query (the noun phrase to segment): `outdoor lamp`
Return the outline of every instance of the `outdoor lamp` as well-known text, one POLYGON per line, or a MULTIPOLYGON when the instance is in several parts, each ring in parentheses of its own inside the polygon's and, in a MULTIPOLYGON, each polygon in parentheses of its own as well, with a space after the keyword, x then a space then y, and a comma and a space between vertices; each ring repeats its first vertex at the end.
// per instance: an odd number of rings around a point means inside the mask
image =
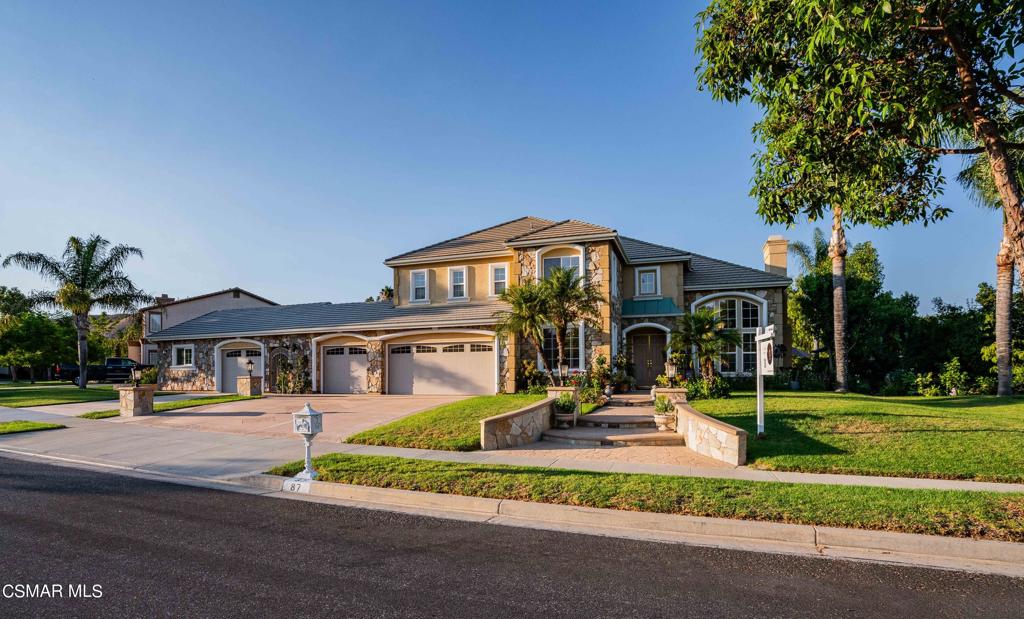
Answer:
POLYGON ((671 359, 665 362, 665 366, 666 376, 670 379, 674 379, 677 374, 677 367, 671 359))
POLYGON ((141 371, 137 366, 133 366, 131 370, 131 378, 136 388, 139 387, 141 379, 141 371))
POLYGON ((246 368, 249 376, 251 379, 254 366, 254 361, 250 358, 249 358, 246 363, 246 368))
POLYGON ((569 371, 569 365, 565 360, 559 364, 559 375, 563 377, 567 376, 569 371))

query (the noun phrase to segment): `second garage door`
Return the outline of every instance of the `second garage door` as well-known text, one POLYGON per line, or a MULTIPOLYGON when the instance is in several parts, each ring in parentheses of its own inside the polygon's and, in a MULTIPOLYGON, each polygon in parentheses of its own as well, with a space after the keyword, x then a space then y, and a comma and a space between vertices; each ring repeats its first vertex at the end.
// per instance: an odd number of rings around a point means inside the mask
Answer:
POLYGON ((393 345, 389 347, 388 369, 389 393, 402 394, 443 395, 450 394, 495 394, 496 369, 493 343, 489 342, 440 344, 434 343, 393 345))
POLYGON ((323 360, 323 393, 366 393, 366 378, 368 363, 367 349, 363 347, 345 346, 324 347, 323 360))

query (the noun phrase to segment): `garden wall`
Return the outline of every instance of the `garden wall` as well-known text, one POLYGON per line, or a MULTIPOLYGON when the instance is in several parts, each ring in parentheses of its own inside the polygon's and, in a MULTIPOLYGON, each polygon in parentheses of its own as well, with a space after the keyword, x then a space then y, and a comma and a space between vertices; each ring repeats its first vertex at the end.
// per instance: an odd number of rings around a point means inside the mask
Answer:
POLYGON ((686 446, 699 454, 736 466, 745 465, 747 435, 746 431, 698 412, 685 402, 676 400, 677 420, 677 433, 686 436, 686 446))
POLYGON ((494 450, 519 446, 538 441, 544 431, 550 429, 554 403, 557 398, 549 397, 538 402, 517 410, 487 418, 480 421, 480 442, 482 450, 494 450))

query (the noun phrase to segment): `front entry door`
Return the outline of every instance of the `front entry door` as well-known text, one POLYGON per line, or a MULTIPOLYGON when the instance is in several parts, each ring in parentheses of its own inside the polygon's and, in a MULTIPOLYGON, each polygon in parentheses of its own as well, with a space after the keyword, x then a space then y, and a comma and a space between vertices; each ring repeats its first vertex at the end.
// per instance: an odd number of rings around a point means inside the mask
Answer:
POLYGON ((638 387, 649 387, 654 386, 656 377, 665 372, 665 334, 637 334, 632 336, 631 341, 635 376, 638 387))

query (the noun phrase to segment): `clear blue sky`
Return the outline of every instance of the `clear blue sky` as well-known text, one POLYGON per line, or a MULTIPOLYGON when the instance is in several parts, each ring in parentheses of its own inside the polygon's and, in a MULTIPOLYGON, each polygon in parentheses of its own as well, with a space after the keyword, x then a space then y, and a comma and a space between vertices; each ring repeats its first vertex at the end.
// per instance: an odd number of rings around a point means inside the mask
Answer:
MULTIPOLYGON (((636 237, 758 267, 762 242, 770 232, 808 241, 811 227, 767 227, 757 218, 748 190, 754 109, 716 103, 695 87, 694 16, 700 5, 676 2, 611 3, 389 2, 256 3, 252 2, 74 3, 8 1, 0 10, 0 255, 27 249, 59 254, 68 235, 95 233, 144 248, 146 260, 130 264, 130 272, 145 290, 179 297, 238 285, 283 303, 360 300, 391 281, 385 257, 521 215, 585 219, 636 237)), ((960 303, 993 276, 1000 215, 975 208, 953 184, 944 198, 955 214, 937 226, 850 231, 851 241, 875 241, 885 263, 889 288, 918 294, 927 312, 933 296, 960 303)), ((0 272, 0 284, 40 288, 37 276, 9 268, 0 272)), ((954 175, 960 163, 952 160, 946 175, 954 175)))

